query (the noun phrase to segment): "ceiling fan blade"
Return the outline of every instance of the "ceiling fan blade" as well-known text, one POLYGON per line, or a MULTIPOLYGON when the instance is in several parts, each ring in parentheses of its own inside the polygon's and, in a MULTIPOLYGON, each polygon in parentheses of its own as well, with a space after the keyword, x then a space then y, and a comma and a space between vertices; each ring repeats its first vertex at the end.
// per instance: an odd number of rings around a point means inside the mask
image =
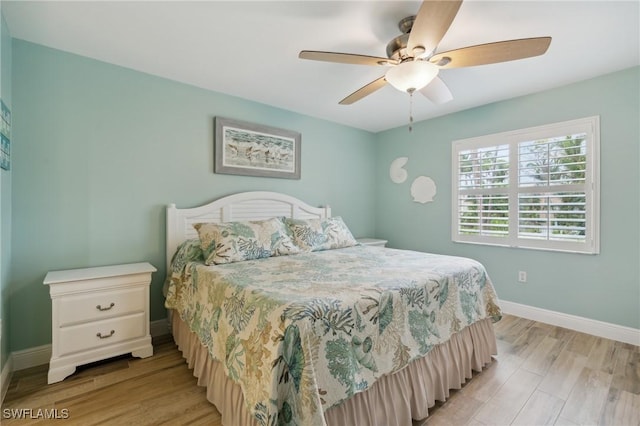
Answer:
POLYGON ((453 99, 453 95, 443 80, 437 77, 426 86, 420 90, 421 95, 422 94, 435 104, 439 105, 450 101, 453 99))
POLYGON ((341 105, 350 105, 359 100, 369 95, 378 90, 386 85, 386 81, 384 76, 383 76, 362 87, 343 99, 338 103, 341 105))
POLYGON ((432 1, 424 0, 417 14, 410 33, 407 44, 407 54, 412 55, 415 47, 423 47, 428 54, 434 51, 446 33, 454 19, 462 3, 462 0, 432 1))
POLYGON ((446 52, 439 53, 430 58, 429 61, 443 68, 453 68, 466 67, 504 62, 538 56, 544 54, 547 50, 551 41, 551 37, 538 37, 536 38, 530 38, 504 41, 471 46, 446 52))
POLYGON ((355 54, 318 51, 310 51, 304 50, 299 53, 299 58, 304 59, 322 61, 341 63, 349 64, 379 66, 380 65, 394 65, 399 62, 395 60, 386 58, 355 54))

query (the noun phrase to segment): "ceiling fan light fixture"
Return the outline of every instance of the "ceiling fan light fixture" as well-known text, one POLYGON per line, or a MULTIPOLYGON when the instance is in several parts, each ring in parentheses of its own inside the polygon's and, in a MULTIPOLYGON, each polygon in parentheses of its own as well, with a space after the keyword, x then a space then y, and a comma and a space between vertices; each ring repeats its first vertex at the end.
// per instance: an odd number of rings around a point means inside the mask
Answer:
POLYGON ((405 92, 420 90, 428 84, 438 75, 439 69, 437 66, 427 61, 416 60, 404 62, 389 69, 385 75, 385 80, 398 90, 405 92))

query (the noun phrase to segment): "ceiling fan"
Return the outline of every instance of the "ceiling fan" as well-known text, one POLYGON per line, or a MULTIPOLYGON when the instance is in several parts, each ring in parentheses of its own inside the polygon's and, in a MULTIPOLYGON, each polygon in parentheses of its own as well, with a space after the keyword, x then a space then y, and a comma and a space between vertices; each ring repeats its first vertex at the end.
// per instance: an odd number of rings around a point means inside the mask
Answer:
POLYGON ((440 69, 458 68, 497 63, 537 56, 545 53, 550 45, 551 37, 541 37, 510 40, 470 46, 444 52, 436 53, 436 48, 448 30, 462 4, 462 0, 429 1, 425 0, 416 15, 402 19, 398 24, 402 34, 387 43, 387 58, 355 54, 304 50, 300 52, 299 58, 313 60, 352 64, 390 67, 384 75, 362 87, 340 101, 341 105, 349 105, 373 93, 389 83, 399 90, 408 92, 411 96, 415 91, 419 91, 434 103, 439 104, 452 100, 452 95, 448 87, 438 76, 440 69))

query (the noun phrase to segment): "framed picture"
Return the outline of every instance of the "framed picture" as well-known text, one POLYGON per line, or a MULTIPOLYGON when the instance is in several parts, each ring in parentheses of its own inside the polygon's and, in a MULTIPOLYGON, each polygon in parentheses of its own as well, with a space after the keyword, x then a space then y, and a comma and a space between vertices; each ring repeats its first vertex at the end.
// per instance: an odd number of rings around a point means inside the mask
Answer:
POLYGON ((11 122, 11 112, 4 102, 0 100, 0 168, 6 170, 10 170, 10 144, 11 122))
POLYGON ((0 168, 7 170, 10 170, 10 141, 4 134, 0 134, 0 168))
POLYGON ((300 166, 301 150, 301 134, 297 132, 220 117, 215 117, 215 151, 214 172, 216 173, 279 178, 300 179, 301 173, 300 166))

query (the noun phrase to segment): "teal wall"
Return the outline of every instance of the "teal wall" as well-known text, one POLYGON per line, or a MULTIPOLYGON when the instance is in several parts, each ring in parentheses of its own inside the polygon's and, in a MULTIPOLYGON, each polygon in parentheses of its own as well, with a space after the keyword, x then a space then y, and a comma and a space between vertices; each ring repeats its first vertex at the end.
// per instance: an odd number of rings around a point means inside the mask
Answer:
MULTIPOLYGON (((4 366, 9 354, 8 314, 9 298, 7 288, 9 284, 9 274, 11 261, 11 170, 0 169, 0 318, 2 322, 0 352, 0 371, 4 366)), ((0 97, 11 110, 11 78, 12 74, 11 69, 12 60, 11 49, 11 38, 4 17, 0 12, 0 97)), ((13 137, 10 141, 13 145, 13 137)))
POLYGON ((161 288, 165 273, 165 205, 175 203, 180 207, 196 206, 228 194, 250 190, 280 191, 300 198, 312 205, 330 204, 334 213, 343 217, 356 236, 373 235, 376 219, 370 214, 374 206, 375 147, 371 133, 178 83, 14 39, 13 44, 13 129, 16 142, 13 157, 13 229, 10 320, 11 351, 50 343, 50 297, 42 281, 47 271, 109 264, 148 261, 157 267, 151 287, 151 320, 165 318, 161 288), (302 180, 293 180, 213 174, 213 119, 217 115, 299 131, 302 135, 302 180))
POLYGON ((418 123, 410 134, 405 126, 377 134, 377 179, 376 235, 389 240, 391 246, 440 253, 454 254, 476 258, 485 264, 501 299, 509 301, 640 329, 640 125, 640 68, 636 67, 582 82, 531 95, 492 104, 418 123), (451 142, 460 139, 574 119, 595 115, 600 115, 601 137, 601 250, 600 255, 586 255, 463 244, 451 242, 451 142), (421 204, 413 202, 410 195, 410 183, 419 175, 430 176, 437 184, 437 194, 433 203, 421 204), (409 178, 404 184, 393 184, 388 177, 389 163, 399 156, 409 156, 407 167, 409 178), (529 275, 527 284, 517 284, 517 271, 526 271, 529 275))

